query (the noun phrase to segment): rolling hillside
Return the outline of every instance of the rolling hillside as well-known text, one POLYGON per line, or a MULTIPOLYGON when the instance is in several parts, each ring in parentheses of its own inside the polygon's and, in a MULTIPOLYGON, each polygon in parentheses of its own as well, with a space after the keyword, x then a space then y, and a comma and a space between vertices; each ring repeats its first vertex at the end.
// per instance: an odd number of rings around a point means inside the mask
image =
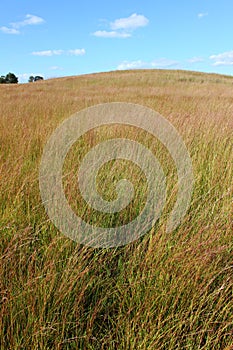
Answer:
POLYGON ((185 71, 148 70, 122 71, 61 78, 21 85, 0 85, 0 235, 0 349, 49 349, 124 350, 225 349, 233 349, 233 206, 233 77, 185 71), (192 160, 195 184, 190 207, 181 225, 170 234, 166 234, 166 221, 177 194, 177 178, 175 166, 166 149, 149 135, 131 128, 118 125, 92 131, 82 137, 69 153, 65 164, 63 182, 66 196, 75 212, 95 225, 109 226, 128 222, 142 210, 146 189, 144 176, 137 167, 129 173, 128 163, 108 163, 99 175, 99 191, 110 201, 115 192, 112 180, 131 175, 138 198, 118 216, 102 215, 90 209, 81 198, 76 185, 77 167, 84 154, 104 139, 127 137, 143 144, 151 150, 160 161, 167 178, 167 204, 159 220, 145 236, 125 246, 111 249, 101 249, 86 247, 72 241, 57 230, 47 215, 42 203, 39 188, 39 165, 46 141, 58 125, 76 112, 88 107, 108 102, 128 102, 143 105, 156 111, 172 123, 184 140, 192 160))

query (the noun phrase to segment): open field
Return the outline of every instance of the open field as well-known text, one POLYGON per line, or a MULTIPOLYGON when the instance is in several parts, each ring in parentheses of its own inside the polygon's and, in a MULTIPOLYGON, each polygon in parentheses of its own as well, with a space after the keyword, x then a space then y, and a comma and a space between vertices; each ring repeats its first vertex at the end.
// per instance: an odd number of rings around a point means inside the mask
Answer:
MULTIPOLYGON (((141 350, 166 350, 181 349, 198 350, 233 349, 233 181, 233 77, 178 71, 141 70, 137 71, 122 71, 56 79, 23 85, 0 85, 0 233, 0 350, 30 349, 141 350), (97 249, 84 247, 70 240, 58 231, 50 221, 42 204, 39 191, 38 171, 43 148, 52 131, 64 120, 74 113, 86 107, 113 101, 132 102, 152 108, 170 121, 182 136, 192 159, 195 179, 195 187, 190 208, 181 225, 170 235, 165 232, 166 220, 176 197, 176 169, 168 153, 158 141, 129 127, 114 126, 91 132, 80 139, 68 155, 64 169, 64 186, 67 197, 75 211, 84 218, 98 225, 106 226, 126 223, 138 214, 144 202, 145 187, 143 175, 135 166, 130 174, 137 195, 135 201, 118 216, 100 215, 85 205, 75 185, 76 171, 83 155, 102 139, 127 136, 149 147, 160 161, 167 178, 168 201, 160 219, 149 233, 139 240, 124 247, 112 249, 97 249)), ((128 164, 120 161, 106 164, 99 176, 99 189, 107 199, 112 199, 114 188, 112 181, 128 173, 128 164)))

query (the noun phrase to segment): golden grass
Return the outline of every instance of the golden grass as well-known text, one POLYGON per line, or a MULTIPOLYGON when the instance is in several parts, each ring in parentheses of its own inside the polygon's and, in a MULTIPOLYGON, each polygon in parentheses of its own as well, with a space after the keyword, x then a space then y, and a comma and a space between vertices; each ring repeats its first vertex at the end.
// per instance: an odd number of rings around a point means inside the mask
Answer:
MULTIPOLYGON (((0 181, 1 197, 0 202, 1 220, 0 287, 1 298, 0 319, 0 349, 152 349, 231 349, 233 344, 233 247, 232 243, 233 221, 232 197, 233 193, 233 78, 192 72, 146 70, 104 73, 57 79, 16 86, 0 85, 0 181), (126 135, 149 146, 159 159, 168 178, 168 204, 162 217, 153 229, 142 239, 122 248, 102 250, 84 247, 69 240, 58 231, 49 220, 41 203, 38 181, 38 171, 43 148, 52 131, 65 119, 74 113, 92 105, 113 101, 132 102, 152 108, 172 122, 182 136, 192 157, 195 179, 195 186, 191 207, 179 228, 170 235, 165 233, 166 218, 174 200, 176 181, 175 170, 169 155, 157 141, 131 128, 115 127, 90 133, 84 137, 69 154, 64 181, 67 196, 75 209, 85 217, 104 225, 130 220, 141 208, 143 187, 138 187, 139 200, 119 217, 98 216, 76 198, 80 195, 74 185, 77 158, 104 138, 119 137, 126 135)), ((100 179, 103 193, 108 199, 114 192, 111 182, 112 173, 118 177, 128 168, 126 164, 107 164, 100 179), (110 176, 105 179, 105 171, 110 176)), ((135 167, 131 174, 135 185, 140 184, 143 175, 135 167)))

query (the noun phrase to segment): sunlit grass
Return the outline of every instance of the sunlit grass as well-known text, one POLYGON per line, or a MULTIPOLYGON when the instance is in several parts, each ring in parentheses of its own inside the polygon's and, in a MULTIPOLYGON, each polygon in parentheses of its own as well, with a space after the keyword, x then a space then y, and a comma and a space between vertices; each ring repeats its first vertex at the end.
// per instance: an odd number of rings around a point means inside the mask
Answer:
POLYGON ((233 78, 222 76, 180 71, 148 71, 115 72, 50 80, 33 84, 14 86, 0 86, 1 113, 0 118, 0 211, 1 215, 0 266, 0 349, 7 349, 165 349, 231 349, 233 344, 232 314, 233 310, 233 208, 232 204, 233 192, 233 101, 232 96, 233 78), (114 101, 138 103, 151 108, 160 113, 172 123, 183 137, 192 159, 195 179, 195 186, 191 206, 182 224, 171 234, 166 234, 166 221, 176 198, 177 184, 176 169, 167 151, 157 140, 134 129, 115 126, 89 133, 77 142, 68 155, 64 168, 64 189, 73 209, 85 219, 102 226, 117 225, 128 222, 139 213, 145 200, 146 185, 144 176, 137 167, 130 167, 127 161, 108 162, 99 173, 99 190, 105 199, 115 199, 114 182, 125 176, 135 185, 136 198, 127 208, 116 216, 99 214, 84 204, 77 187, 77 171, 83 156, 95 145, 105 139, 126 136, 149 147, 160 161, 167 178, 167 203, 161 218, 148 234, 127 246, 113 249, 94 249, 81 246, 62 235, 51 223, 41 202, 38 175, 40 161, 44 145, 52 132, 60 123, 74 113, 92 105, 114 101))

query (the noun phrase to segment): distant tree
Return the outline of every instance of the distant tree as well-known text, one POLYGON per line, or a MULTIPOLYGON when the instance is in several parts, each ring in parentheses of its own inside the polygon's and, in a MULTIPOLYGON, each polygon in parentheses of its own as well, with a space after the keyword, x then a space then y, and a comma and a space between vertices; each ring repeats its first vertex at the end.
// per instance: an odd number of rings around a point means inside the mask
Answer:
POLYGON ((29 83, 34 82, 35 78, 34 76, 30 76, 28 80, 29 83))
POLYGON ((0 79, 0 84, 5 84, 6 82, 5 76, 1 76, 0 79))
POLYGON ((15 75, 14 73, 8 73, 5 78, 6 85, 7 84, 16 84, 18 83, 18 79, 15 75))
POLYGON ((44 80, 44 78, 40 76, 35 76, 34 79, 35 82, 40 80, 44 80))

